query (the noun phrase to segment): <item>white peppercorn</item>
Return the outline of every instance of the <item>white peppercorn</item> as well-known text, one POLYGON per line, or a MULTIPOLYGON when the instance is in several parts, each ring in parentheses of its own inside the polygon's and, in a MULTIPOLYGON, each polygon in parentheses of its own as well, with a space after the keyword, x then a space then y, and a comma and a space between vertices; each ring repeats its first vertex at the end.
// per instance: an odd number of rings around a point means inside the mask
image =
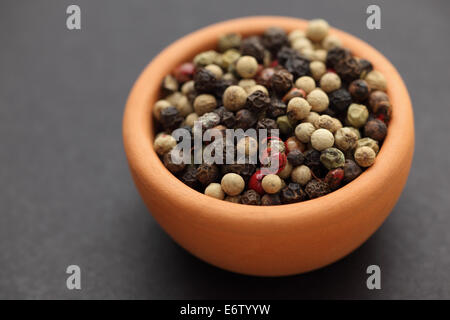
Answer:
POLYGON ((290 120, 292 121, 296 121, 304 119, 309 115, 311 108, 310 103, 309 105, 308 101, 303 98, 299 97, 293 97, 289 102, 287 108, 287 114, 290 120))
POLYGON ((313 132, 313 133, 310 140, 313 148, 319 151, 321 151, 325 149, 333 146, 334 142, 334 137, 332 133, 328 130, 324 129, 318 129, 313 132))
POLYGON ((154 146, 155 152, 160 155, 163 155, 171 150, 175 147, 177 143, 175 139, 175 138, 168 134, 163 134, 158 135, 155 139, 154 144, 154 146))
POLYGON ((280 177, 278 175, 274 174, 267 174, 262 180, 261 184, 264 191, 270 194, 274 194, 280 191, 282 186, 282 181, 280 177))
POLYGON ((387 82, 383 74, 380 72, 376 70, 372 70, 366 75, 364 79, 367 83, 372 91, 377 90, 386 91, 387 87, 387 82))
POLYGON ((313 124, 317 130, 317 127, 315 126, 320 116, 317 112, 316 112, 311 111, 307 118, 303 120, 303 122, 307 122, 313 124))
POLYGON ((358 148, 357 148, 354 155, 355 160, 359 166, 364 167, 368 167, 372 165, 374 163, 376 155, 375 151, 371 148, 367 146, 363 146, 358 148))
POLYGON ((291 44, 296 40, 301 38, 305 38, 306 36, 304 31, 299 29, 296 29, 292 31, 288 34, 288 39, 291 44))
POLYGON ((318 81, 326 72, 327 71, 325 63, 324 63, 320 61, 312 61, 310 64, 310 70, 313 78, 318 81))
POLYGON ((293 182, 298 183, 303 186, 305 185, 311 180, 312 176, 311 171, 309 167, 305 165, 302 165, 298 166, 293 169, 291 174, 291 178, 293 182))
POLYGON ((237 61, 236 66, 236 70, 239 75, 243 78, 247 79, 252 78, 255 76, 258 69, 258 63, 256 59, 254 57, 250 56, 241 56, 237 61))
POLYGON ((321 128, 329 130, 330 132, 334 134, 337 130, 341 128, 342 126, 339 120, 328 115, 320 115, 315 124, 316 129, 317 128, 321 128))
POLYGON ((198 120, 199 117, 197 113, 193 112, 186 116, 185 121, 185 125, 190 126, 188 127, 192 127, 194 126, 194 122, 198 120))
POLYGON ((195 98, 194 103, 194 109, 196 113, 200 116, 204 114, 205 113, 211 112, 217 107, 217 103, 216 99, 213 95, 209 94, 200 94, 195 98))
POLYGON ((328 34, 329 29, 329 25, 328 22, 322 19, 316 19, 309 21, 306 31, 306 36, 313 41, 318 42, 324 39, 328 34))
POLYGON ((316 88, 315 80, 311 77, 307 76, 302 76, 296 80, 295 85, 298 88, 303 90, 308 94, 313 90, 316 88))
POLYGON ((280 178, 285 179, 289 178, 293 169, 293 167, 289 161, 288 161, 283 169, 278 174, 279 177, 280 175, 280 178))
POLYGON ((248 92, 249 90, 257 84, 255 80, 253 79, 243 79, 238 82, 238 86, 242 87, 248 94, 248 92))
POLYGON ((222 189, 221 185, 218 183, 210 183, 206 188, 204 194, 217 199, 222 200, 224 199, 225 195, 224 191, 222 189))
POLYGON ((308 122, 303 122, 298 125, 295 129, 295 135, 302 143, 306 143, 310 142, 310 139, 312 134, 316 129, 314 125, 308 122))
POLYGON ((221 181, 221 185, 222 189, 226 194, 231 196, 235 196, 239 194, 244 190, 245 186, 245 182, 243 178, 239 175, 235 173, 228 173, 223 176, 223 177, 221 181))
POLYGON ((234 85, 228 87, 225 91, 223 95, 223 103, 225 107, 226 108, 231 111, 237 111, 241 109, 245 106, 247 99, 248 94, 247 93, 242 87, 234 85))
POLYGON ((269 96, 269 92, 265 86, 259 85, 255 85, 246 90, 249 96, 250 95, 256 91, 261 91, 267 95, 268 96, 269 96))
POLYGON ((326 62, 327 52, 326 50, 322 49, 318 49, 314 51, 314 60, 316 61, 320 61, 324 63, 326 62))
POLYGON ((324 91, 328 93, 338 89, 341 87, 341 80, 339 76, 336 73, 332 72, 326 72, 320 79, 320 86, 324 91))
POLYGON ((345 151, 355 148, 358 140, 358 137, 354 131, 347 127, 345 127, 336 131, 335 136, 335 144, 340 150, 345 151))
POLYGON ((327 95, 324 91, 319 88, 317 88, 313 90, 307 95, 307 100, 311 106, 311 110, 317 112, 321 112, 325 111, 328 107, 329 103, 329 100, 327 95))
POLYGON ((308 48, 313 49, 312 44, 310 40, 302 37, 303 38, 299 38, 293 41, 292 45, 291 45, 293 49, 300 53, 300 52, 306 48, 308 48))
POLYGON ((342 45, 340 38, 334 35, 327 35, 322 41, 322 46, 324 49, 328 51, 329 50, 336 47, 341 47, 342 45))
POLYGON ((214 64, 210 64, 206 66, 205 69, 213 73, 216 79, 221 79, 223 75, 223 71, 222 68, 214 64))
POLYGON ((156 119, 159 120, 160 118, 161 111, 166 108, 171 106, 170 102, 169 102, 166 100, 158 100, 154 105, 153 109, 153 113, 156 119))

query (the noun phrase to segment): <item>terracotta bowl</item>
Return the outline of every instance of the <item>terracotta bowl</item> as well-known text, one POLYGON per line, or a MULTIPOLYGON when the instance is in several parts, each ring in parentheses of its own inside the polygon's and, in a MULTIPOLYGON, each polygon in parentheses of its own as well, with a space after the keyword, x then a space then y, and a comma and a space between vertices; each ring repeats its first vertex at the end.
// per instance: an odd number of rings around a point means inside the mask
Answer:
POLYGON ((154 128, 152 121, 152 106, 158 98, 161 80, 181 63, 190 60, 199 52, 214 48, 218 35, 229 32, 238 32, 245 36, 262 33, 266 28, 276 25, 288 30, 305 29, 307 22, 303 20, 283 17, 249 17, 218 23, 185 36, 161 52, 144 70, 134 85, 127 102, 123 122, 123 139, 131 173, 140 194, 151 213, 164 230, 181 246, 199 258, 223 269, 245 274, 264 276, 278 276, 302 273, 328 265, 349 254, 369 238, 380 226, 394 207, 406 182, 413 156, 414 142, 413 112, 408 92, 398 72, 384 56, 368 44, 344 32, 334 29, 329 32, 340 37, 345 47, 350 48, 355 55, 367 59, 386 76, 393 112, 386 139, 373 166, 348 185, 323 197, 296 204, 266 207, 241 205, 214 199, 187 187, 166 169, 153 149, 154 128))

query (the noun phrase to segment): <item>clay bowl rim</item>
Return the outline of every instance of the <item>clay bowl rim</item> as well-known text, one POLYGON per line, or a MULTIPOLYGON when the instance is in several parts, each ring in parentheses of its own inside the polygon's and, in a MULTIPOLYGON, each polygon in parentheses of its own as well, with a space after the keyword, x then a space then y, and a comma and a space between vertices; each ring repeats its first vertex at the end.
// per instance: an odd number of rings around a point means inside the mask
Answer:
POLYGON ((348 48, 357 56, 371 61, 375 68, 385 75, 388 87, 387 91, 393 108, 387 136, 374 164, 353 181, 345 186, 322 197, 298 203, 275 206, 257 206, 237 204, 209 197, 185 185, 166 169, 153 149, 153 125, 151 107, 159 96, 160 83, 165 75, 170 73, 175 66, 192 58, 196 53, 213 48, 219 35, 228 32, 238 32, 245 36, 262 33, 269 26, 279 26, 288 31, 306 28, 307 21, 296 18, 276 16, 254 16, 229 20, 211 25, 189 34, 171 44, 155 57, 145 68, 135 83, 127 100, 123 121, 123 136, 125 149, 131 171, 141 183, 152 188, 155 193, 169 201, 178 202, 199 223, 220 222, 223 229, 242 230, 248 221, 253 227, 245 228, 252 233, 258 224, 271 223, 275 230, 282 226, 284 231, 291 230, 298 233, 298 222, 302 222, 305 227, 320 226, 324 221, 328 223, 337 223, 343 219, 350 219, 355 213, 350 210, 342 212, 333 209, 340 206, 350 207, 356 201, 376 201, 371 194, 371 190, 383 187, 402 164, 397 154, 406 153, 411 146, 404 142, 404 134, 410 132, 414 137, 412 105, 407 90, 400 75, 392 64, 377 50, 365 42, 341 30, 330 28, 330 33, 340 37, 344 47, 348 48))

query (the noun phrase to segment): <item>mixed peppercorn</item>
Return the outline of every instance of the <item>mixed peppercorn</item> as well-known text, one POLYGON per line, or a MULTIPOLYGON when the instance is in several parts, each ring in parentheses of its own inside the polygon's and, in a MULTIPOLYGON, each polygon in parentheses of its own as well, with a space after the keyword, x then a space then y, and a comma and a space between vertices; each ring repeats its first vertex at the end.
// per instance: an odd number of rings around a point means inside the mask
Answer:
MULTIPOLYGON (((328 33, 329 27, 326 21, 319 19, 309 22, 306 30, 295 30, 288 33, 278 27, 269 28, 263 34, 244 38, 235 33, 223 35, 218 39, 217 51, 211 50, 199 53, 193 60, 182 64, 163 79, 162 86, 162 98, 152 108, 160 132, 155 138, 154 147, 167 169, 188 186, 215 198, 241 204, 258 205, 277 205, 294 203, 323 196, 349 183, 374 163, 377 154, 386 136, 391 113, 391 106, 386 92, 387 85, 383 74, 374 69, 370 62, 352 55, 351 51, 343 47, 339 38, 328 33), (215 163, 187 164, 173 161, 177 154, 169 153, 178 142, 171 134, 176 128, 184 128, 192 132, 196 122, 201 122, 201 129, 256 129, 279 130, 280 137, 271 137, 257 164, 251 163, 219 164, 215 163), (271 173, 261 169, 276 158, 279 169, 271 173)), ((237 142, 237 149, 242 148, 247 156, 259 152, 258 141, 250 136, 237 142)))

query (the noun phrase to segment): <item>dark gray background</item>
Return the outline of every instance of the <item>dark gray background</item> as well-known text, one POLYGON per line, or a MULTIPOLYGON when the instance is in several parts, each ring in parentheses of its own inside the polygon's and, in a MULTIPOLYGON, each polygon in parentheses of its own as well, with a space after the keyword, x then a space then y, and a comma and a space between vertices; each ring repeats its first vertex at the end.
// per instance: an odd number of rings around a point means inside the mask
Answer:
POLYGON ((450 298, 450 204, 448 139, 450 116, 448 99, 450 8, 448 1, 241 1, 192 0, 136 1, 2 1, 0 5, 0 274, 0 298, 126 298, 164 299, 169 298, 342 298, 384 299, 401 298, 450 298), (260 14, 288 15, 306 18, 324 17, 334 26, 350 32, 374 45, 396 65, 406 82, 414 105, 416 128, 416 148, 412 171, 406 187, 392 214, 378 232, 358 250, 338 263, 308 274, 284 278, 259 278, 242 276, 223 271, 199 261, 177 246, 157 225, 142 203, 130 178, 122 145, 121 130, 122 113, 129 90, 142 69, 159 51, 178 38, 196 29, 218 21, 240 16, 260 14), (65 269, 71 263, 82 267, 82 291, 68 291, 65 286, 65 269), (80 4, 82 11, 82 31, 67 31, 65 9, 70 3, 80 4), (372 31, 365 28, 366 7, 373 3, 380 4, 382 12, 382 30, 372 31), (366 290, 366 267, 371 264, 379 264, 382 271, 382 291, 366 290))

